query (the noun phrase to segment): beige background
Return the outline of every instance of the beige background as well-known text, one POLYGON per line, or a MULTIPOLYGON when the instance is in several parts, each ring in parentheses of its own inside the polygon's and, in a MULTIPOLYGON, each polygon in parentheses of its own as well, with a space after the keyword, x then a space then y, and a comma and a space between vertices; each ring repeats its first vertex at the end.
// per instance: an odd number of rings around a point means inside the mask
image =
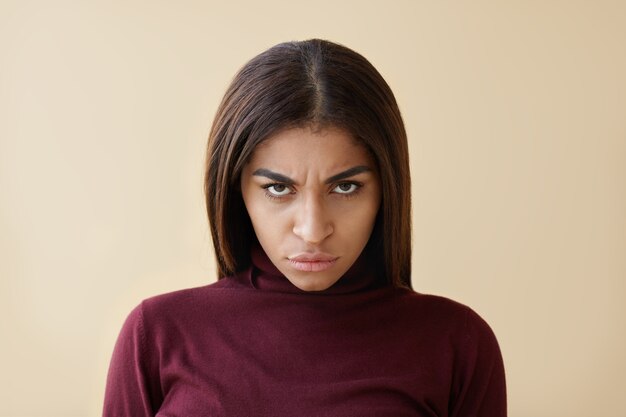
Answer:
POLYGON ((379 69, 396 93, 409 132, 414 196, 414 285, 417 291, 447 295, 471 306, 490 322, 501 343, 507 369, 510 417, 626 417, 626 138, 626 3, 619 1, 323 1, 300 3, 274 0, 261 2, 174 1, 56 1, 0 0, 0 416, 99 416, 106 373, 115 338, 127 313, 143 298, 162 292, 209 283, 215 279, 202 195, 203 151, 212 116, 231 77, 246 60, 279 41, 320 37, 343 43, 364 54, 379 69))

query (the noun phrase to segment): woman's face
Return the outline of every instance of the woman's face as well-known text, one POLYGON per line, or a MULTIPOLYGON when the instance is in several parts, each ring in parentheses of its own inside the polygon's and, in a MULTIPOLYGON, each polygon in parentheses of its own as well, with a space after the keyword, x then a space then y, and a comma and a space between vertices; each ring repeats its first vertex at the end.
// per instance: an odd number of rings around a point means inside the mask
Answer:
POLYGON ((262 247, 277 269, 295 286, 306 291, 320 291, 329 288, 345 273, 359 256, 370 237, 381 200, 380 182, 375 162, 363 146, 357 143, 346 131, 334 128, 314 132, 308 128, 295 128, 282 131, 259 144, 241 173, 241 187, 243 198, 257 237, 262 247))

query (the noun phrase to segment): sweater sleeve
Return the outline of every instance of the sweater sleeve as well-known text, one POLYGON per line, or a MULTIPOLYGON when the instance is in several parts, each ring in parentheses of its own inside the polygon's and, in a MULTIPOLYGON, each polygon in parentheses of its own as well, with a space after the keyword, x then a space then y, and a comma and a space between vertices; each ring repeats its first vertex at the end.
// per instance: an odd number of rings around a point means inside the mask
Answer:
POLYGON ((143 303, 131 311, 122 328, 115 345, 109 368, 106 385, 103 412, 104 417, 114 417, 127 416, 140 417, 155 416, 155 398, 158 392, 155 385, 158 380, 158 369, 150 365, 150 357, 145 335, 143 308, 143 303))
POLYGON ((449 408, 451 417, 506 417, 507 413, 505 376, 502 355, 494 333, 487 323, 477 314, 468 307, 464 328, 456 355, 453 383, 449 408))

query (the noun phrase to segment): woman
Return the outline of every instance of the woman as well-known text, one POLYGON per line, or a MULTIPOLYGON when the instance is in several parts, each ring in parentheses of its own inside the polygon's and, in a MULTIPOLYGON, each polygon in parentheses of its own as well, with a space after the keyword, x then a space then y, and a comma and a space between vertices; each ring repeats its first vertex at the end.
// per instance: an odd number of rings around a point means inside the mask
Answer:
POLYGON ((345 47, 321 39, 280 44, 260 54, 245 65, 236 76, 221 102, 209 137, 205 183, 207 208, 218 265, 218 283, 146 299, 130 313, 116 344, 107 381, 104 411, 105 416, 464 416, 497 417, 506 415, 504 370, 498 344, 489 326, 472 310, 447 298, 418 294, 410 288, 410 182, 406 133, 394 96, 382 77, 365 58, 345 47))

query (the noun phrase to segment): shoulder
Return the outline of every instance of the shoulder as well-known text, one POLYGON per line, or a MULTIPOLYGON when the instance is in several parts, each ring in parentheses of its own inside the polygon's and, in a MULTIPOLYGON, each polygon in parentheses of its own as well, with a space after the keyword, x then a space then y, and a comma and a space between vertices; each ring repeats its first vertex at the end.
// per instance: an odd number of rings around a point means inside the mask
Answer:
POLYGON ((465 316, 472 310, 467 306, 459 302, 443 296, 421 293, 410 290, 400 289, 398 292, 398 303, 402 308, 410 310, 415 314, 435 319, 446 320, 464 320, 465 316))
POLYGON ((212 302, 218 302, 222 298, 227 298, 240 290, 246 290, 250 288, 245 283, 245 277, 235 275, 220 279, 215 282, 205 285, 196 287, 177 290, 149 297, 143 300, 141 304, 144 310, 152 311, 153 310, 167 311, 178 310, 181 306, 188 305, 204 304, 212 302))
POLYGON ((240 295, 241 289, 246 290, 244 286, 233 277, 228 277, 207 285, 173 291, 148 297, 144 299, 131 311, 127 320, 135 321, 141 326, 152 328, 172 325, 183 322, 193 323, 199 320, 215 319, 216 315, 220 314, 231 307, 233 303, 240 295))
POLYGON ((426 321, 435 327, 442 328, 454 333, 459 339, 464 340, 470 339, 475 341, 479 339, 490 340, 495 341, 495 337, 491 328, 487 322, 472 308, 462 303, 443 296, 420 293, 408 290, 400 290, 399 298, 399 303, 406 314, 415 320, 426 321))

